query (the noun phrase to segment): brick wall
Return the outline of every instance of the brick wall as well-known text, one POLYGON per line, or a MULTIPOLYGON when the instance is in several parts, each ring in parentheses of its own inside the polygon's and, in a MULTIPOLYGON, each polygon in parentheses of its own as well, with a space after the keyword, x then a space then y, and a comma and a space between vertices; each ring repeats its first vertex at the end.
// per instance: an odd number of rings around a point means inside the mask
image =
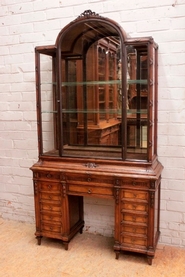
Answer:
MULTIPOLYGON (((29 168, 37 159, 37 145, 35 99, 34 47, 40 45, 54 44, 57 35, 61 29, 85 10, 90 9, 103 16, 111 18, 119 23, 131 37, 144 36, 152 36, 159 45, 159 101, 158 148, 159 159, 165 167, 162 176, 161 225, 161 242, 167 244, 185 246, 185 84, 184 76, 185 68, 185 0, 158 0, 154 1, 140 0, 125 1, 119 0, 83 0, 79 1, 71 0, 45 0, 41 1, 23 0, 1 0, 0 17, 0 141, 0 216, 9 219, 34 222, 34 204, 33 199, 32 176, 29 168)), ((86 230, 107 235, 113 235, 114 217, 114 206, 112 201, 93 199, 85 199, 85 210, 86 230)))

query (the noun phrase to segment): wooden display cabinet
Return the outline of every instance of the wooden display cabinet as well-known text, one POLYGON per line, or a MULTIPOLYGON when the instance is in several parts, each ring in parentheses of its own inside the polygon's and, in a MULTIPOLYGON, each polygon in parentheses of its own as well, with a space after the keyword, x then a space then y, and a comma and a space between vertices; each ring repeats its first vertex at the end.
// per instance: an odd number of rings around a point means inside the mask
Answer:
POLYGON ((115 220, 114 249, 117 259, 123 250, 142 253, 147 256, 149 265, 151 264, 159 237, 161 172, 163 168, 157 157, 157 101, 158 97, 157 82, 158 75, 157 66, 157 55, 158 47, 152 37, 140 38, 128 38, 124 30, 114 21, 88 10, 83 13, 75 20, 62 29, 58 35, 54 45, 35 47, 37 119, 39 160, 31 168, 33 174, 36 226, 35 234, 40 245, 42 236, 60 239, 64 244, 66 250, 72 237, 78 232, 82 232, 84 225, 83 197, 98 197, 115 200, 115 220))

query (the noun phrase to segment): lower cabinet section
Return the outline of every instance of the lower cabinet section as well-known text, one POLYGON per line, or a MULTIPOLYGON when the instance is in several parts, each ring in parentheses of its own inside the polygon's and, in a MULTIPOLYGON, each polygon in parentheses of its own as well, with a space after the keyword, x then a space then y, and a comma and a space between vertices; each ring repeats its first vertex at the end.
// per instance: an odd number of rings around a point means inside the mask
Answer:
POLYGON ((146 254, 148 262, 151 266, 159 236, 160 186, 160 175, 152 179, 148 176, 136 177, 134 179, 132 174, 125 176, 122 172, 114 171, 102 171, 98 167, 95 171, 92 165, 86 170, 81 169, 77 170, 69 166, 63 165, 55 163, 50 168, 37 164, 32 167, 33 175, 35 208, 36 222, 36 230, 35 235, 40 245, 41 243, 41 237, 46 237, 60 239, 65 246, 66 251, 68 249, 68 245, 73 236, 78 232, 82 233, 84 225, 83 196, 107 198, 115 200, 115 237, 114 250, 118 259, 121 251, 129 251, 146 254))
POLYGON ((137 187, 137 183, 132 190, 128 183, 127 188, 122 188, 118 189, 117 194, 118 201, 116 207, 115 242, 114 249, 116 253, 116 258, 119 258, 120 251, 131 251, 146 254, 147 256, 148 262, 151 266, 152 262, 153 257, 154 259, 155 250, 159 236, 159 213, 160 201, 159 203, 160 195, 160 179, 156 180, 158 181, 152 182, 148 181, 145 187, 137 187))
POLYGON ((34 195, 35 203, 36 225, 36 230, 35 234, 39 245, 41 244, 41 239, 44 235, 46 237, 59 239, 63 241, 65 246, 66 251, 68 248, 68 244, 70 240, 79 230, 81 233, 84 225, 83 216, 83 198, 80 196, 67 196, 65 192, 62 184, 54 178, 49 181, 48 178, 50 179, 52 175, 50 174, 38 173, 34 172, 34 195), (44 176, 47 176, 45 180, 44 181, 44 176), (40 175, 42 177, 37 177, 40 175))

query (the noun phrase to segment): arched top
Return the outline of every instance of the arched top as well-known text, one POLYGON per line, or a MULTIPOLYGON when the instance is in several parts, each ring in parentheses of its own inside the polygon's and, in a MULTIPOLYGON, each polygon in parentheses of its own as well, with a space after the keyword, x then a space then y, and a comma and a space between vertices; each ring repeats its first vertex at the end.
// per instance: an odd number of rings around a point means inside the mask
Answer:
POLYGON ((109 37, 115 41, 119 39, 123 43, 126 39, 126 33, 119 24, 112 20, 101 16, 90 10, 86 10, 79 16, 73 21, 64 27, 60 32, 57 37, 56 42, 56 47, 61 50, 62 56, 75 56, 79 55, 79 56, 83 54, 84 50, 88 49, 91 44, 102 38, 109 37))

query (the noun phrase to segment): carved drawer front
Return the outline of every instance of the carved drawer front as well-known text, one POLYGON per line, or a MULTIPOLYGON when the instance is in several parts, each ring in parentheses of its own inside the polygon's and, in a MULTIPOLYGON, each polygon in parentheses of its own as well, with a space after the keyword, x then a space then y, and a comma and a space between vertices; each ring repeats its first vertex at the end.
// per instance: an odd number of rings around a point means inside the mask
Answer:
POLYGON ((47 200, 51 201, 60 202, 61 200, 61 195, 60 194, 52 193, 41 192, 40 195, 40 199, 43 200, 47 200))
POLYGON ((136 234, 147 235, 147 227, 145 227, 134 225, 136 226, 132 225, 127 225, 123 224, 121 227, 121 231, 123 234, 126 233, 133 234, 131 233, 136 234))
POLYGON ((139 214, 129 213, 123 212, 122 215, 122 219, 121 223, 135 223, 140 224, 144 226, 146 226, 147 225, 148 217, 147 215, 139 214))
POLYGON ((133 247, 145 248, 147 245, 147 238, 144 236, 123 236, 125 235, 121 236, 121 244, 123 244, 133 247))
POLYGON ((69 184, 68 188, 68 192, 80 195, 100 195, 109 196, 113 196, 113 188, 100 187, 91 185, 77 185, 69 184))
POLYGON ((121 203, 121 208, 126 211, 126 210, 131 211, 138 211, 146 213, 148 210, 148 204, 146 203, 130 202, 123 201, 125 202, 121 203))
POLYGON ((60 174, 59 172, 55 172, 49 171, 47 172, 39 172, 38 176, 40 179, 53 180, 60 180, 60 174))
POLYGON ((51 222, 49 221, 54 222, 61 222, 61 218, 62 218, 61 214, 53 213, 41 213, 41 221, 46 221, 51 222))
POLYGON ((113 177, 105 176, 102 174, 103 175, 88 174, 89 173, 85 174, 70 173, 66 174, 67 182, 70 184, 85 184, 83 185, 90 184, 90 185, 92 184, 96 186, 101 186, 112 185, 113 187, 114 181, 113 177))
POLYGON ((45 223, 46 222, 42 223, 41 228, 42 231, 53 232, 57 233, 61 233, 62 231, 62 227, 61 225, 57 225, 55 222, 55 224, 45 223))
POLYGON ((41 202, 40 205, 40 210, 43 211, 48 211, 57 212, 61 212, 61 205, 50 203, 41 202))
POLYGON ((130 200, 133 199, 133 201, 141 200, 142 201, 148 201, 148 192, 142 191, 138 191, 134 190, 136 191, 126 190, 121 190, 121 199, 123 200, 125 197, 128 201, 129 198, 130 200))
POLYGON ((39 184, 39 190, 41 191, 54 192, 58 191, 58 193, 61 189, 60 183, 43 182, 42 182, 39 182, 40 186, 39 184))
POLYGON ((139 188, 143 189, 142 188, 146 189, 150 188, 150 182, 146 181, 139 181, 134 179, 132 180, 128 179, 130 180, 123 179, 122 182, 122 186, 127 187, 132 189, 135 188, 139 188))

